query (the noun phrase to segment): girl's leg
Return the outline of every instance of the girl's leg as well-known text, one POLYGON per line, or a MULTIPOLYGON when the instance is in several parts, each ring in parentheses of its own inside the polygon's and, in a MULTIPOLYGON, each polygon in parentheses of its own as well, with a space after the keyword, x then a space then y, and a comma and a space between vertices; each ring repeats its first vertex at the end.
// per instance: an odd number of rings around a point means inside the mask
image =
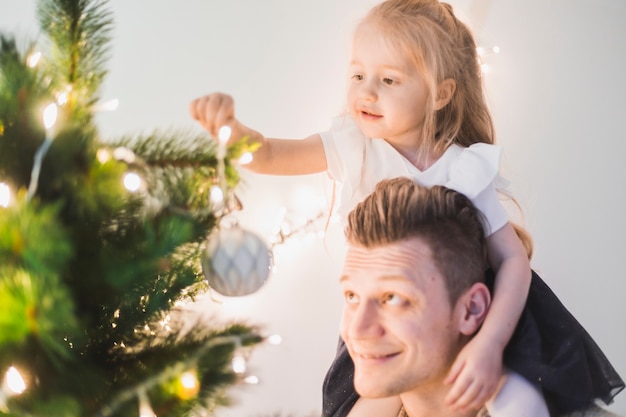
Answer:
POLYGON ((491 417, 550 417, 547 405, 541 391, 534 386, 527 380, 517 373, 506 370, 500 388, 493 398, 487 402, 486 407, 491 417))

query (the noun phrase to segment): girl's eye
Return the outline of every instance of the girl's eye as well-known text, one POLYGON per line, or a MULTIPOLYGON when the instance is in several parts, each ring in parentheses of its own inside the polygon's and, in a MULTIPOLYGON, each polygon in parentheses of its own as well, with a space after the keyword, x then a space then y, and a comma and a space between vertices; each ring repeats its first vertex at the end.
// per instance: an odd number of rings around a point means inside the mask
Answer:
POLYGON ((397 294, 393 293, 389 293, 384 295, 383 299, 383 303, 385 304, 392 305, 398 305, 402 303, 403 302, 403 298, 397 294))
POLYGON ((389 78, 383 78, 383 83, 388 84, 386 85, 391 85, 395 83, 395 81, 393 79, 389 78))
POLYGON ((363 75, 359 74, 355 74, 352 76, 352 80, 353 79, 357 81, 362 81, 364 79, 363 75))
POLYGON ((351 292, 345 292, 344 295, 346 302, 346 303, 350 304, 354 304, 358 303, 359 300, 357 295, 355 293, 351 292))

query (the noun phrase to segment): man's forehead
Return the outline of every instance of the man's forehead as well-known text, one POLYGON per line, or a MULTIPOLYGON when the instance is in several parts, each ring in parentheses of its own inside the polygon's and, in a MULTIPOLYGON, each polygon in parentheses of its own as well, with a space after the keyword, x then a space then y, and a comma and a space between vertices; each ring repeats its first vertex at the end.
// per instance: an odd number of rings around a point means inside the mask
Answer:
POLYGON ((389 244, 380 245, 373 247, 366 247, 359 245, 349 244, 345 259, 344 258, 343 275, 344 277, 365 272, 383 271, 386 273, 390 273, 394 272, 398 273, 407 272, 413 270, 417 267, 433 268, 432 254, 430 248, 420 238, 412 238, 389 244))

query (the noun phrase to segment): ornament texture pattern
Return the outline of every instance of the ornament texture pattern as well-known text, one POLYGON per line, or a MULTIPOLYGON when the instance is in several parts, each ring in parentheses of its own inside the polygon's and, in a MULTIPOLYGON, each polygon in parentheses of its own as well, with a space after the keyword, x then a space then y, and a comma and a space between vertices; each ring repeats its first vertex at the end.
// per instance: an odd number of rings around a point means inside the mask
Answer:
POLYGON ((203 272, 211 288, 221 294, 227 296, 244 296, 256 292, 265 284, 269 275, 271 264, 271 257, 269 249, 263 240, 257 235, 238 226, 234 226, 224 229, 220 229, 209 238, 203 264, 203 272))

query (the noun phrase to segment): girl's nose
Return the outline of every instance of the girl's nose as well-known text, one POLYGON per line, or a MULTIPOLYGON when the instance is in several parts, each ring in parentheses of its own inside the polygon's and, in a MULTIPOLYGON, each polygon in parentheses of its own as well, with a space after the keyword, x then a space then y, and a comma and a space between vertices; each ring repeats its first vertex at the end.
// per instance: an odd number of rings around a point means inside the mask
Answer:
POLYGON ((376 101, 378 96, 377 91, 376 84, 374 80, 369 80, 361 84, 361 97, 366 100, 371 101, 376 101))

